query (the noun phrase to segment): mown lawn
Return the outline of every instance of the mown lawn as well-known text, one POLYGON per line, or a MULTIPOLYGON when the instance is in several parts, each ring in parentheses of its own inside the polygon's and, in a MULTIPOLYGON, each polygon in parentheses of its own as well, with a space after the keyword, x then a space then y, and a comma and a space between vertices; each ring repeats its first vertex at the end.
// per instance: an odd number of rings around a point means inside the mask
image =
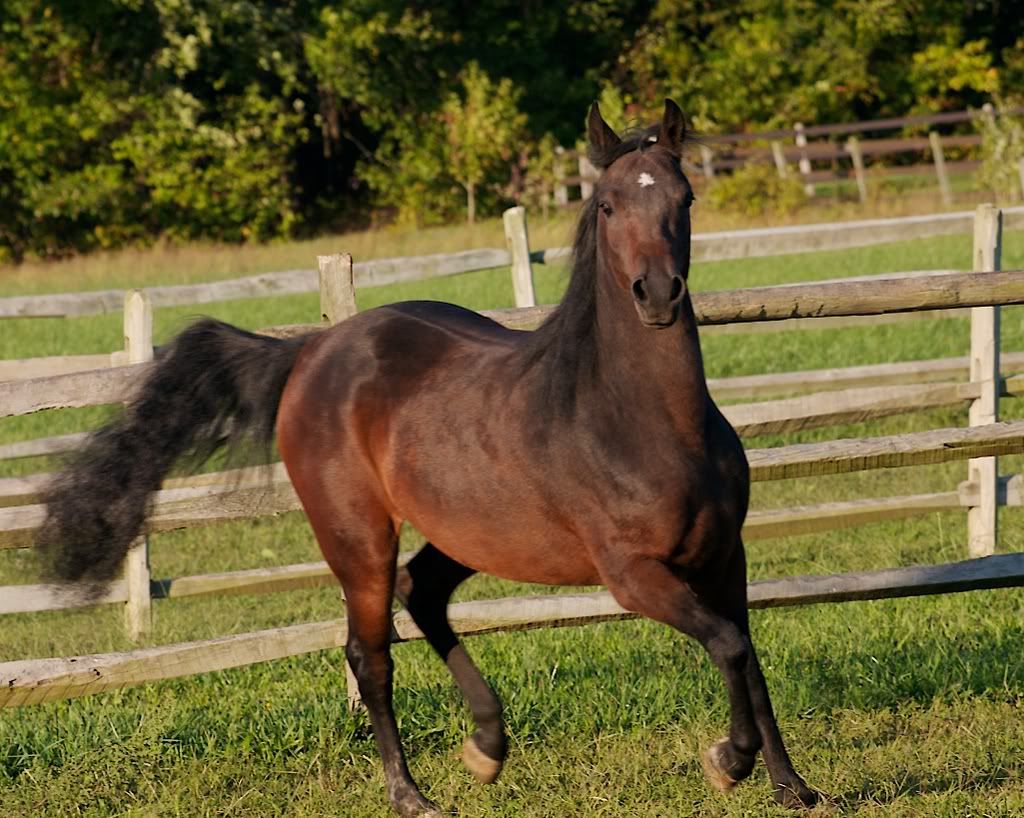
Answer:
MULTIPOLYGON (((754 636, 795 763, 809 782, 832 796, 838 814, 864 816, 1010 816, 1024 814, 1024 592, 1015 590, 753 612, 754 636)), ((731 797, 711 792, 700 773, 699 751, 726 730, 724 686, 696 645, 652 623, 626 622, 580 628, 475 637, 469 648, 504 699, 513 750, 505 774, 493 788, 473 784, 457 759, 468 718, 440 663, 420 644, 398 645, 396 707, 413 771, 430 797, 466 816, 754 816, 784 814, 771 804, 763 767, 731 797)), ((342 653, 330 652, 59 703, 0 712, 0 816, 387 816, 382 774, 363 713, 346 713, 342 653)), ((710 377, 967 354, 967 322, 948 318, 852 329, 707 337, 704 344, 710 377)), ((941 514, 830 533, 752 542, 748 550, 752 579, 947 561, 966 557, 964 513, 941 514)), ((696 265, 691 282, 695 291, 900 270, 969 268, 971 240, 966 235, 830 253, 696 265)), ((317 550, 299 513, 277 519, 158 535, 153 538, 153 573, 160 577, 316 560, 317 550)), ((157 602, 154 645, 342 615, 336 591, 325 589, 263 596, 157 602)), ((0 660, 128 649, 116 608, 4 618, 0 632, 0 660)), ((966 476, 966 464, 956 464, 755 485, 755 508, 949 489, 966 476)), ((110 350, 120 343, 119 315, 76 319, 5 322, 0 337, 0 358, 110 350)), ((405 298, 433 297, 482 308, 513 303, 507 269, 359 293, 361 308, 405 298)), ((966 410, 953 409, 752 441, 753 446, 966 425, 966 410)), ((312 320, 318 314, 315 295, 211 305, 203 311, 248 327, 312 320)), ((95 425, 105 410, 79 410, 0 421, 0 442, 64 433, 95 425)), ((29 552, 0 552, 0 584, 36 580, 29 552)), ((474 577, 460 593, 460 599, 544 591, 503 581, 474 577)), ((1024 522, 1018 509, 1002 510, 1000 551, 1024 550, 1024 522)), ((1008 308, 1003 315, 1003 349, 1024 351, 1024 312, 1008 308)), ((564 269, 538 267, 539 301, 556 301, 565 280, 564 269)), ((168 338, 195 309, 158 310, 157 340, 168 338)), ((1004 268, 1024 267, 1024 233, 1006 234, 1004 268)), ((43 470, 52 464, 41 459, 0 464, 5 475, 43 470)), ((1021 458, 1003 458, 1003 473, 1021 471, 1021 458)), ((1002 402, 1005 417, 1024 416, 1015 401, 1002 402)), ((203 269, 189 269, 182 279, 203 280, 203 269)))

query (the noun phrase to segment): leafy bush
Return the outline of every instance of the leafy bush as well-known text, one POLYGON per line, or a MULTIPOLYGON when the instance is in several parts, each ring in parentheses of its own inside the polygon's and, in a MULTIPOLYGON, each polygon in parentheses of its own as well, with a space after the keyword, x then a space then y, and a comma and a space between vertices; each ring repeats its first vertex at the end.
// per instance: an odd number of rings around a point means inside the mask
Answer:
POLYGON ((807 196, 801 183, 794 177, 780 178, 775 167, 767 164, 751 164, 738 169, 733 174, 726 176, 716 176, 711 183, 704 199, 713 209, 751 216, 757 216, 769 213, 786 214, 796 211, 807 202, 807 196))
POLYGON ((1024 120, 1009 113, 1013 106, 999 99, 998 109, 999 117, 987 113, 976 120, 976 125, 982 136, 981 158, 982 164, 978 172, 977 179, 980 186, 991 191, 999 198, 1016 198, 1021 192, 1021 186, 1024 182, 1021 177, 1020 164, 1024 157, 1024 120))

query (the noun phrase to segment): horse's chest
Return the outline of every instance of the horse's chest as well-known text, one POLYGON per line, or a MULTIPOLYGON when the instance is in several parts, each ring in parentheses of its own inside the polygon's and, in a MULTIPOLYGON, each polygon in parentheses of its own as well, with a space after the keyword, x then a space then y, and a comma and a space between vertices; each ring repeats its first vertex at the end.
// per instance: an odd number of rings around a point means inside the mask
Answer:
POLYGON ((639 470, 627 476, 620 475, 612 487, 595 502, 595 512, 611 530, 605 537, 634 544, 651 556, 668 561, 699 559, 698 555, 722 540, 734 541, 746 509, 746 493, 738 468, 730 468, 730 464, 702 457, 678 457, 671 467, 644 472, 639 470))

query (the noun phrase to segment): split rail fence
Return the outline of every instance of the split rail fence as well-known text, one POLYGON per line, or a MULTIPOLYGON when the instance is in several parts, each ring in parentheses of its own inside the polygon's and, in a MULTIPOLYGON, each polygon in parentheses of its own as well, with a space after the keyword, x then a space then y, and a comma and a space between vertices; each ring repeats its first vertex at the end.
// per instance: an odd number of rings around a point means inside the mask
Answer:
MULTIPOLYGON (((909 175, 935 175, 943 204, 948 207, 954 202, 948 174, 977 170, 980 160, 963 158, 982 145, 981 134, 940 134, 934 127, 958 124, 1001 115, 990 103, 977 110, 954 111, 935 114, 807 126, 797 122, 791 129, 706 136, 699 140, 700 163, 687 163, 687 169, 710 180, 723 171, 729 172, 751 164, 773 164, 780 179, 793 176, 803 182, 808 195, 816 195, 816 183, 854 178, 861 203, 868 199, 868 176, 909 175), (861 134, 908 129, 930 128, 927 135, 865 139, 861 134), (875 161, 882 157, 899 157, 900 165, 868 167, 864 159, 875 161), (951 150, 959 158, 949 161, 946 156, 951 150), (926 154, 931 161, 920 162, 926 154), (919 160, 908 165, 907 158, 919 160), (845 141, 832 141, 844 137, 845 141)), ((569 204, 569 186, 579 186, 582 200, 590 197, 598 172, 580 151, 564 151, 557 159, 554 198, 556 204, 569 204), (579 175, 567 176, 560 165, 575 160, 579 175)), ((1024 196, 1024 159, 1019 164, 1020 184, 1024 196)), ((1016 108, 1007 112, 1014 115, 1024 113, 1024 109, 1016 108)))
MULTIPOLYGON (((788 398, 727 406, 724 411, 743 436, 789 431, 951 405, 970 405, 970 426, 894 436, 748 450, 752 480, 773 480, 963 460, 968 460, 967 479, 945 492, 899 497, 869 498, 779 510, 754 510, 743 533, 749 539, 814 532, 953 509, 968 510, 967 560, 957 563, 825 576, 793 577, 750 584, 751 607, 884 598, 1024 585, 1024 554, 995 554, 999 505, 1022 505, 1021 475, 999 476, 996 456, 1024 453, 1024 422, 998 422, 998 397, 1024 394, 1024 376, 1005 376, 1000 368, 1024 371, 1024 354, 1000 354, 999 306, 1024 304, 1024 271, 1000 271, 1002 213, 983 205, 974 216, 974 272, 863 279, 703 293, 693 296, 698 322, 706 327, 771 322, 826 320, 969 308, 971 316, 971 350, 966 358, 711 381, 716 397, 819 391, 788 398)), ((110 654, 0 662, 0 707, 74 697, 154 680, 224 669, 345 644, 344 619, 110 654)), ((147 533, 278 514, 301 508, 282 468, 237 470, 168 481, 155 498, 147 533)), ((152 357, 152 302, 137 290, 124 297, 126 364, 117 368, 0 383, 0 415, 10 416, 48 409, 119 402, 127 399, 152 357)), ((336 584, 323 562, 156 580, 149 576, 147 536, 133 547, 123 579, 113 584, 102 603, 124 603, 129 631, 140 639, 148 632, 152 600, 210 594, 263 593, 336 584)), ((454 628, 462 634, 572 625, 631 617, 605 592, 459 603, 449 609, 454 628)), ((0 548, 29 547, 46 510, 36 502, 45 474, 0 482, 0 548)), ((342 320, 355 312, 356 269, 347 255, 319 257, 321 324, 266 329, 267 334, 288 335, 342 320)), ((0 615, 62 609, 78 604, 49 585, 18 585, 0 588, 0 615)), ((508 218, 517 300, 534 300, 525 214, 517 208, 508 218)), ((516 329, 535 325, 551 308, 526 306, 486 313, 516 329)), ((396 640, 422 637, 405 613, 395 615, 396 640)))

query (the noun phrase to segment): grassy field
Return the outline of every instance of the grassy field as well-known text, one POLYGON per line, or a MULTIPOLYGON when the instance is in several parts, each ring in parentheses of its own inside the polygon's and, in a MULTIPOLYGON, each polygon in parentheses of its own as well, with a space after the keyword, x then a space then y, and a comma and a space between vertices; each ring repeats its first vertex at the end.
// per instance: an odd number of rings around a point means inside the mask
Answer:
MULTIPOLYGON (((1017 589, 939 597, 754 612, 754 634, 790 753, 810 784, 831 795, 836 814, 863 816, 1009 816, 1024 814, 1024 592, 1017 589)), ((504 699, 513 752, 505 773, 493 788, 473 784, 457 759, 468 718, 442 667, 423 644, 397 646, 396 708, 412 768, 429 797, 465 816, 753 816, 785 814, 771 804, 763 768, 731 797, 709 791, 700 771, 699 751, 724 732, 728 714, 721 680, 696 645, 657 625, 637 622, 473 638, 468 647, 504 699)), ((330 652, 43 706, 0 712, 0 816, 386 816, 383 777, 364 715, 346 713, 342 653, 330 652)), ((711 377, 967 354, 968 328, 963 320, 922 320, 876 327, 708 337, 703 344, 711 377)), ((748 550, 752 579, 948 561, 966 557, 964 513, 941 514, 820 535, 752 542, 748 550)), ((914 269, 970 267, 970 239, 964 235, 832 253, 696 265, 691 286, 703 290, 914 269)), ((284 564, 318 558, 301 514, 154 536, 152 559, 156 577, 284 564)), ((336 590, 323 589, 263 596, 157 602, 154 645, 339 616, 336 590)), ((5 617, 0 635, 0 660, 128 649, 115 607, 73 613, 5 617)), ((756 485, 754 507, 949 489, 966 475, 966 464, 955 464, 756 485)), ((112 350, 120 344, 119 315, 4 322, 0 358, 112 350)), ((433 297, 481 308, 513 303, 507 269, 358 293, 361 308, 405 298, 433 297)), ((752 446, 966 425, 966 410, 946 410, 748 442, 752 446)), ((206 312, 248 327, 312 320, 318 312, 315 295, 210 305, 206 312)), ((97 424, 106 411, 81 409, 0 421, 0 442, 64 433, 97 424)), ((42 281, 0 276, 8 292, 118 286, 134 281, 130 257, 120 257, 71 286, 63 265, 42 281)), ((165 254, 136 254, 144 283, 198 280, 250 272, 182 253, 183 268, 170 275, 165 254)), ((464 231, 441 231, 377 255, 461 249, 464 231)), ((0 584, 35 581, 35 568, 28 552, 0 552, 0 584)), ((487 578, 474 578, 459 593, 460 600, 542 590, 487 578)), ((1002 510, 1000 551, 1024 551, 1024 519, 1018 509, 1002 510)), ((1003 315, 1003 349, 1024 351, 1024 312, 1008 308, 1003 315)), ((536 268, 540 302, 556 301, 566 278, 563 268, 536 268)), ((195 309, 158 310, 156 336, 165 340, 195 309)), ((1024 234, 1007 234, 1002 262, 1007 269, 1024 267, 1024 234)), ((52 464, 41 459, 0 464, 4 475, 43 470, 52 464)), ((290 247, 276 266, 307 266, 290 247)), ((1002 472, 1021 472, 1021 458, 1004 458, 1002 472)), ((1015 401, 1002 402, 1005 417, 1024 416, 1015 401)), ((483 228, 477 246, 501 243, 483 228)))

